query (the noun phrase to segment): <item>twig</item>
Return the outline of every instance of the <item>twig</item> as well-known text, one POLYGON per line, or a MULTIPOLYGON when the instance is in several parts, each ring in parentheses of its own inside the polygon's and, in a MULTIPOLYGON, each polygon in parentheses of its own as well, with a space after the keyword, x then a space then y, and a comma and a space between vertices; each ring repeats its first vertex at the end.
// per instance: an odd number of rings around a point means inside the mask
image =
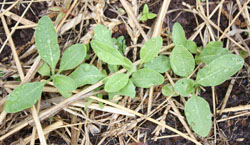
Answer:
POLYGON ((146 117, 145 116, 145 115, 142 114, 134 111, 134 110, 129 109, 114 103, 110 102, 106 100, 104 100, 100 98, 93 96, 88 97, 97 101, 102 102, 109 105, 119 108, 140 117, 145 117, 145 118, 147 120, 163 127, 164 127, 169 130, 174 132, 187 139, 199 145, 201 145, 201 143, 200 143, 194 139, 179 131, 173 128, 158 121, 149 117, 146 117))
POLYGON ((7 37, 9 37, 9 40, 11 49, 14 59, 14 60, 16 64, 17 69, 21 79, 22 80, 24 79, 24 75, 20 61, 17 54, 16 49, 14 42, 12 38, 5 19, 2 15, 1 20, 4 27, 5 32, 7 37))
POLYGON ((225 121, 239 117, 244 116, 249 116, 250 114, 250 112, 247 112, 237 115, 226 118, 225 118, 218 120, 217 119, 217 123, 225 121))
POLYGON ((233 78, 230 82, 230 83, 225 96, 223 100, 223 103, 220 110, 219 115, 221 115, 223 111, 226 106, 228 100, 234 84, 235 83, 235 79, 233 78))
POLYGON ((212 93, 213 107, 213 119, 214 117, 213 124, 214 129, 213 127, 214 131, 214 137, 215 145, 217 141, 216 126, 216 109, 215 96, 216 98, 215 93, 215 87, 212 87, 212 93))
POLYGON ((140 32, 146 42, 148 39, 148 38, 146 34, 141 27, 134 14, 131 8, 131 7, 126 0, 120 0, 120 1, 128 14, 129 18, 130 16, 132 20, 140 32))
POLYGON ((174 103, 171 97, 169 100, 169 101, 171 105, 172 108, 177 115, 178 118, 188 133, 193 139, 197 141, 193 134, 192 133, 192 132, 186 122, 183 118, 183 117, 174 103))
MULTIPOLYGON (((9 40, 12 35, 15 31, 16 27, 17 27, 24 16, 30 7, 32 3, 34 0, 31 0, 29 4, 24 11, 21 16, 18 20, 14 27, 9 34, 8 36, 7 34, 7 37, 5 41, 0 49, 0 53, 1 53, 6 44, 9 40)), ((1 17, 2 19, 2 16, 1 17)))
POLYGON ((36 125, 37 130, 39 138, 40 141, 42 145, 47 145, 46 140, 44 135, 43 130, 40 123, 39 118, 37 114, 37 112, 35 107, 34 104, 31 108, 33 118, 36 125))
POLYGON ((234 107, 226 108, 222 110, 217 110, 217 113, 223 112, 221 113, 231 112, 235 112, 239 111, 250 110, 250 104, 246 105, 241 105, 234 107))
MULTIPOLYGON (((12 3, 12 5, 5 10, 1 9, 0 17, 4 16, 3 15, 14 7, 15 7, 17 3, 19 3, 20 0, 16 0, 16 2, 12 3)), ((5 3, 7 2, 3 3, 3 4, 7 4, 5 3)))
POLYGON ((152 36, 153 37, 160 36, 162 31, 162 25, 167 13, 168 8, 171 1, 172 0, 164 0, 164 1, 161 8, 159 14, 158 12, 157 20, 155 24, 155 26, 153 30, 154 30, 152 36))

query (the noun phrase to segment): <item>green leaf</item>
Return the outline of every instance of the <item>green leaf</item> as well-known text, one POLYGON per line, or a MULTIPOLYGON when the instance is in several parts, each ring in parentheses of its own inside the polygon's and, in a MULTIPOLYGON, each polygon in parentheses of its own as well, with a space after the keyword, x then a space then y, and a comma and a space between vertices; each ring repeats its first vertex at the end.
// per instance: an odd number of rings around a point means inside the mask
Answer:
POLYGON ((110 73, 114 73, 118 71, 119 70, 119 66, 117 65, 112 65, 108 64, 108 68, 110 72, 110 73))
POLYGON ((143 10, 143 14, 148 14, 149 13, 149 9, 147 4, 144 4, 143 10))
POLYGON ((212 115, 210 111, 210 108, 208 103, 202 98, 198 96, 193 96, 186 102, 185 106, 185 110, 184 108, 186 118, 188 123, 195 132, 196 133, 201 136, 204 137, 206 137, 209 133, 211 129, 212 125, 212 118, 211 120, 212 115))
POLYGON ((109 45, 106 44, 102 42, 94 40, 92 40, 91 43, 91 45, 96 55, 103 61, 109 64, 114 65, 122 65, 127 67, 131 67, 132 66, 132 62, 130 60, 123 56, 121 54, 117 49, 115 49, 109 45))
POLYGON ((139 20, 144 22, 145 21, 147 20, 147 16, 146 15, 142 15, 139 20))
POLYGON ((1 78, 4 74, 0 68, 0 76, 1 78))
MULTIPOLYGON (((103 102, 98 102, 100 108, 103 109, 104 107, 104 106, 103 102)), ((96 96, 101 99, 103 99, 103 94, 97 94, 96 96)))
POLYGON ((179 94, 183 96, 187 96, 191 93, 194 92, 194 86, 195 84, 193 80, 186 78, 181 79, 179 80, 175 83, 174 88, 179 94))
POLYGON ((56 75, 53 79, 53 83, 58 90, 64 92, 71 92, 77 88, 76 82, 71 78, 68 76, 60 75, 56 75))
POLYGON ((84 63, 80 65, 76 70, 72 72, 69 76, 70 77, 75 81, 78 87, 88 84, 93 84, 97 82, 105 77, 105 75, 100 72, 94 65, 91 65, 89 64, 84 63))
POLYGON ((223 42, 219 41, 213 41, 209 42, 206 46, 207 47, 217 47, 222 48, 223 46, 223 42))
POLYGON ((124 54, 126 50, 127 46, 126 47, 126 42, 124 36, 121 36, 116 39, 115 40, 115 45, 121 53, 122 54, 124 54))
POLYGON ((66 92, 59 90, 58 90, 63 97, 68 98, 72 96, 72 92, 66 92))
POLYGON ((177 22, 176 22, 173 27, 172 33, 173 41, 176 47, 176 45, 181 45, 185 46, 187 40, 185 36, 185 33, 181 25, 177 22))
POLYGON ((197 52, 197 46, 195 42, 191 40, 187 40, 185 46, 191 53, 196 54, 197 52))
POLYGON ((32 83, 26 83, 21 85, 14 89, 14 91, 10 93, 6 101, 4 106, 4 110, 9 113, 15 113, 31 107, 33 105, 34 105, 41 96, 43 87, 44 87, 45 83, 46 82, 34 82, 32 83))
POLYGON ((47 63, 43 62, 43 63, 38 70, 38 73, 43 76, 50 76, 50 68, 47 63))
POLYGON ((162 55, 161 55, 157 57, 153 59, 153 60, 149 62, 144 64, 144 67, 147 68, 154 70, 160 73, 164 73, 168 71, 168 69, 169 71, 171 67, 170 65, 170 61, 169 57, 162 55))
POLYGON ((48 16, 45 16, 41 18, 38 23, 35 32, 35 43, 38 50, 38 52, 42 60, 44 60, 50 66, 52 70, 52 74, 54 74, 55 68, 60 56, 60 51, 57 39, 57 35, 56 31, 52 22, 48 16))
POLYGON ((229 55, 224 55, 217 58, 203 68, 199 70, 196 79, 196 83, 205 86, 216 86, 222 83, 237 72, 243 67, 244 63, 244 58, 243 60, 240 56, 232 54, 227 54, 229 55))
POLYGON ((180 76, 185 77, 189 75, 193 72, 195 66, 195 62, 193 57, 191 53, 184 47, 180 45, 176 45, 178 46, 175 46, 170 55, 170 61, 171 67, 173 71, 175 74, 180 76))
POLYGON ((58 24, 63 18, 66 14, 67 13, 61 12, 60 11, 56 18, 55 23, 56 24, 58 24))
POLYGON ((88 107, 92 104, 94 100, 89 98, 86 99, 89 100, 85 103, 84 107, 84 111, 87 111, 88 107))
POLYGON ((197 63, 204 62, 206 64, 208 64, 215 59, 223 55, 231 54, 230 53, 230 51, 224 48, 222 48, 222 42, 218 41, 214 41, 216 42, 211 42, 207 44, 206 48, 204 49, 203 50, 200 55, 196 56, 196 58, 195 58, 197 63))
POLYGON ((144 69, 137 70, 133 75, 131 79, 136 86, 138 87, 145 88, 149 88, 155 85, 161 85, 164 81, 164 77, 159 73, 153 70, 146 68, 142 68, 144 69))
POLYGON ((148 19, 154 19, 157 15, 153 13, 148 13, 147 16, 148 19))
POLYGON ((104 90, 107 92, 115 92, 125 87, 128 82, 129 78, 130 77, 126 74, 122 73, 119 73, 115 74, 109 78, 107 82, 105 83, 104 90))
POLYGON ((119 95, 128 96, 132 98, 134 98, 136 94, 136 90, 134 89, 136 89, 132 81, 129 79, 129 80, 125 87, 120 90, 116 92, 110 92, 108 93, 109 99, 110 100, 112 100, 114 96, 119 95))
POLYGON ((62 56, 59 69, 59 74, 61 71, 73 69, 74 68, 82 62, 86 56, 87 50, 86 46, 82 44, 74 44, 65 51, 62 56))
POLYGON ((161 37, 159 36, 152 38, 145 43, 142 47, 140 51, 141 64, 147 62, 151 61, 153 58, 157 56, 162 46, 163 41, 161 37))
POLYGON ((132 81, 130 80, 129 80, 125 87, 118 91, 119 96, 120 95, 129 96, 132 98, 134 98, 136 94, 135 87, 132 81))
POLYGON ((240 52, 240 56, 244 59, 247 57, 248 53, 248 52, 243 50, 239 50, 240 52))
POLYGON ((167 84, 162 87, 162 94, 165 96, 172 96, 170 95, 174 96, 178 96, 179 95, 175 93, 174 88, 170 83, 167 84))
POLYGON ((110 101, 117 95, 119 95, 118 92, 108 92, 108 97, 110 101))
POLYGON ((103 43, 110 45, 112 48, 113 44, 113 43, 110 30, 105 27, 104 25, 98 24, 97 24, 94 29, 94 40, 96 40, 103 43))
POLYGON ((125 87, 120 90, 116 92, 110 92, 108 93, 109 97, 109 100, 112 100, 114 96, 119 95, 128 96, 132 98, 134 98, 136 94, 136 90, 134 89, 136 89, 132 81, 129 79, 129 80, 125 87))

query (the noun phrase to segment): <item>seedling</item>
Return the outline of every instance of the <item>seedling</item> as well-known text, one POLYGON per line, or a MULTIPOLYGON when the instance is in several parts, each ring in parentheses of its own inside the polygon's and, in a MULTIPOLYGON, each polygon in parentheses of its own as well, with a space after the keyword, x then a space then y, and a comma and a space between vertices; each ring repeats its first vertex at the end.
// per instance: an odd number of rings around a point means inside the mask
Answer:
MULTIPOLYGON (((116 95, 122 95, 129 96, 133 98, 136 96, 135 86, 144 88, 148 88, 154 85, 159 85, 163 83, 164 77, 158 72, 152 69, 150 69, 150 65, 148 65, 148 68, 144 68, 137 70, 136 68, 130 60, 123 56, 123 53, 117 49, 115 45, 112 40, 111 33, 107 28, 102 25, 97 25, 94 30, 94 38, 91 42, 91 45, 95 53, 103 62, 108 63, 109 68, 111 72, 115 74, 105 81, 104 90, 109 93, 110 100, 116 95), (127 73, 117 73, 113 70, 117 70, 121 66, 127 70, 127 73)), ((158 54, 162 46, 162 38, 158 36, 147 41, 142 47, 140 52, 141 64, 142 65, 145 63, 149 62, 155 58, 158 54)), ((163 63, 160 61, 159 59, 159 63, 163 63)))
POLYGON ((184 77, 179 80, 172 87, 170 83, 166 85, 162 88, 162 93, 167 96, 172 95, 176 95, 176 91, 180 96, 187 96, 192 95, 192 97, 186 102, 184 111, 188 123, 194 131, 198 134, 203 137, 207 136, 210 131, 212 125, 212 121, 211 119, 212 115, 210 111, 209 104, 201 97, 195 95, 194 93, 198 86, 216 86, 224 82, 238 71, 243 67, 244 61, 240 56, 232 54, 226 49, 222 47, 222 42, 218 41, 208 43, 204 49, 202 49, 200 54, 197 53, 198 48, 194 42, 186 39, 184 30, 179 23, 175 23, 173 27, 173 41, 175 45, 170 55, 170 62, 172 70, 177 76, 184 77), (190 75, 194 72, 195 64, 204 63, 205 65, 203 68, 199 69, 195 80, 190 79, 190 75), (194 59, 193 55, 195 55, 195 59, 194 59))
POLYGON ((141 14, 140 20, 144 22, 150 19, 154 19, 157 15, 153 13, 149 12, 149 9, 147 4, 144 4, 143 11, 142 16, 141 14))
POLYGON ((35 43, 39 54, 43 62, 42 66, 40 67, 38 71, 41 75, 45 76, 49 76, 49 80, 42 82, 38 82, 26 83, 21 85, 14 89, 14 90, 8 97, 4 107, 4 110, 9 113, 13 113, 21 111, 30 107, 35 104, 40 97, 45 84, 52 80, 54 85, 62 95, 66 98, 72 96, 72 91, 81 86, 85 84, 92 84, 106 77, 93 65, 82 63, 86 57, 87 49, 86 45, 80 44, 75 44, 68 48, 63 54, 61 58, 60 65, 58 71, 56 71, 56 67, 58 63, 60 56, 60 51, 59 46, 57 40, 57 34, 52 22, 48 16, 43 16, 39 21, 35 33, 35 43), (73 69, 79 65, 81 65, 68 76, 62 74, 62 72, 73 69))
MULTIPOLYGON (((104 89, 109 95, 110 100, 117 95, 129 96, 133 99, 136 95, 136 87, 147 88, 160 85, 164 83, 164 76, 160 74, 172 70, 174 74, 181 78, 173 85, 167 83, 162 89, 162 94, 166 96, 193 96, 185 103, 185 115, 188 123, 196 133, 203 137, 207 136, 210 131, 212 124, 210 108, 208 103, 201 97, 194 94, 195 90, 199 90, 199 86, 215 86, 221 84, 243 67, 244 61, 240 56, 232 54, 226 49, 222 47, 222 43, 218 41, 208 43, 204 49, 199 49, 193 41, 186 39, 184 31, 179 23, 175 23, 173 29, 173 41, 175 45, 169 57, 162 55, 158 55, 163 44, 163 39, 159 36, 155 37, 145 42, 140 51, 140 64, 138 68, 127 58, 124 55, 123 41, 115 40, 111 37, 111 32, 103 25, 96 25, 94 31, 94 37, 90 44, 94 52, 101 61, 108 64, 109 71, 111 76, 107 78, 105 73, 100 72, 95 66, 84 62, 88 50, 86 45, 80 44, 75 44, 68 48, 63 54, 60 62, 59 69, 56 69, 60 56, 60 51, 57 39, 57 35, 54 27, 49 17, 45 16, 39 20, 35 33, 35 41, 38 52, 43 62, 38 72, 42 75, 50 78, 43 82, 35 82, 22 84, 18 87, 9 95, 4 107, 5 111, 10 113, 14 113, 28 108, 35 104, 40 97, 44 86, 47 82, 52 81, 54 85, 63 96, 68 97, 72 96, 72 91, 79 87, 94 84, 101 80, 104 84, 104 89), (199 69, 196 75, 193 75, 195 66, 201 63, 205 64, 204 68, 199 69), (67 76, 62 72, 76 68, 72 73, 67 76), (118 72, 120 66, 127 70, 124 73, 118 72), (190 75, 191 75, 196 77, 194 81, 190 75)), ((100 93, 97 97, 103 97, 100 93)), ((93 102, 89 99, 89 103, 93 102)))

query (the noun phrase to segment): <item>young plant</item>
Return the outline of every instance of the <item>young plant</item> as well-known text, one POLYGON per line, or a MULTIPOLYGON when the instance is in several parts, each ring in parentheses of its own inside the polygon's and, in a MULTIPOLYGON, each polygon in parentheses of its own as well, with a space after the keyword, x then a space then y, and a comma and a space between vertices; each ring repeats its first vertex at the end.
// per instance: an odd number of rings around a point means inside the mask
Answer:
MULTIPOLYGON (((93 84, 103 79, 104 89, 109 95, 110 99, 116 95, 130 96, 133 99, 136 95, 136 87, 149 88, 155 85, 162 85, 165 79, 161 73, 165 73, 171 69, 178 76, 182 77, 174 85, 166 84, 162 89, 162 94, 166 96, 178 96, 176 95, 188 96, 192 93, 192 97, 186 102, 184 111, 188 123, 195 132, 201 136, 206 137, 210 131, 212 124, 210 108, 208 103, 201 97, 194 94, 195 90, 200 86, 215 86, 221 84, 243 67, 244 61, 240 56, 232 54, 226 49, 222 47, 222 42, 211 42, 199 53, 197 52, 198 48, 194 42, 186 39, 184 31, 179 23, 175 23, 173 29, 173 41, 175 45, 169 57, 163 55, 157 56, 163 44, 163 39, 159 36, 155 37, 145 42, 140 51, 140 65, 138 69, 130 60, 123 55, 124 49, 120 42, 122 41, 114 40, 111 36, 111 32, 103 25, 96 25, 94 32, 94 37, 90 44, 94 52, 100 60, 108 64, 111 76, 107 78, 104 73, 100 72, 94 65, 83 63, 87 53, 87 49, 86 45, 79 44, 75 44, 70 47, 63 53, 58 70, 56 69, 60 56, 60 51, 57 39, 57 35, 54 27, 49 17, 45 16, 39 20, 35 33, 35 41, 38 52, 41 58, 44 62, 37 72, 44 76, 50 76, 47 81, 41 82, 25 83, 16 88, 8 97, 4 107, 5 111, 10 113, 14 113, 28 108, 35 104, 40 97, 44 86, 47 82, 52 81, 54 85, 64 97, 70 97, 75 89, 82 86, 93 84), (194 71, 195 65, 201 63, 205 64, 204 68, 199 69, 195 81, 189 77, 194 71), (73 69, 76 68, 69 76, 63 75, 64 71, 73 69), (121 66, 128 71, 125 74, 117 71, 121 66)), ((98 97, 103 97, 100 93, 98 97)))
POLYGON ((186 39, 184 30, 179 23, 175 23, 173 27, 172 36, 173 34, 173 41, 175 45, 170 55, 170 61, 171 67, 174 73, 181 77, 185 77, 178 80, 172 87, 170 83, 166 85, 162 88, 162 93, 167 96, 175 94, 176 96, 175 92, 182 96, 188 96, 192 93, 192 97, 186 102, 184 111, 188 123, 195 132, 201 136, 204 137, 208 135, 210 131, 212 124, 212 115, 210 111, 209 105, 205 99, 194 94, 195 90, 199 86, 216 86, 224 82, 233 75, 237 72, 243 67, 244 61, 240 56, 232 54, 226 49, 222 47, 222 42, 218 41, 208 43, 206 47, 202 50, 200 54, 197 53, 197 48, 196 44, 192 41, 186 39), (199 69, 195 80, 190 79, 189 77, 193 72, 195 67, 195 63, 204 63, 205 65, 203 68, 199 69), (195 55, 195 60, 193 56, 193 55, 195 55))
POLYGON ((4 110, 9 113, 13 113, 21 111, 25 109, 29 108, 36 103, 39 98, 41 97, 42 91, 46 83, 52 80, 54 85, 57 89, 64 97, 68 97, 72 96, 72 91, 81 86, 87 84, 92 84, 97 82, 105 77, 94 65, 86 64, 81 64, 84 60, 87 53, 87 49, 86 45, 80 44, 75 44, 68 48, 62 55, 58 71, 56 71, 56 67, 58 63, 60 56, 60 51, 57 39, 57 34, 52 22, 48 16, 43 16, 39 21, 37 27, 35 31, 35 44, 37 48, 39 54, 43 62, 42 66, 40 67, 38 71, 41 75, 45 76, 49 76, 49 79, 43 82, 38 82, 26 83, 22 84, 13 90, 13 91, 8 97, 6 102, 4 106, 4 110), (81 65, 68 76, 62 74, 62 72, 73 69, 79 65, 81 65))
POLYGON ((141 14, 140 20, 144 22, 150 19, 154 19, 157 15, 153 13, 149 12, 149 9, 147 4, 144 4, 142 15, 141 14))
POLYGON ((162 56, 156 59, 155 57, 157 56, 162 46, 162 38, 158 36, 147 41, 142 47, 140 52, 141 64, 148 63, 147 67, 137 70, 130 60, 123 56, 123 53, 117 49, 115 41, 112 41, 111 32, 107 28, 102 25, 97 25, 94 30, 94 39, 91 41, 91 45, 95 53, 103 62, 107 63, 111 73, 115 73, 103 83, 105 83, 104 90, 109 93, 110 99, 117 95, 122 95, 129 96, 133 98, 136 96, 135 86, 144 88, 148 88, 154 85, 159 85, 163 83, 164 77, 158 72, 158 70, 154 70, 154 66, 148 62, 153 60, 156 63, 158 63, 158 67, 160 72, 166 71, 170 68, 170 64, 165 62, 165 60, 169 60, 168 57, 162 56), (116 72, 121 65, 129 72, 125 73, 116 73, 116 72), (160 68, 161 64, 165 66, 164 68, 160 68))

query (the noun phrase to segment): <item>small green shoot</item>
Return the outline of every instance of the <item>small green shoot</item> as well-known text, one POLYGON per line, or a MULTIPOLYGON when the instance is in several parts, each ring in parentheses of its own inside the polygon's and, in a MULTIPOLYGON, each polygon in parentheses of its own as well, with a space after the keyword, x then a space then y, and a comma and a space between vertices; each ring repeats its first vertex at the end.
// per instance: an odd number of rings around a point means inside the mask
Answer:
MULTIPOLYGON (((60 51, 58 43, 56 31, 52 22, 48 16, 43 16, 39 21, 35 33, 35 42, 38 52, 40 56, 43 61, 43 63, 38 70, 38 73, 44 76, 50 76, 49 80, 42 82, 38 82, 26 83, 21 85, 14 89, 14 90, 8 97, 6 102, 4 106, 4 110, 9 113, 15 113, 31 107, 33 105, 34 105, 41 96, 44 85, 48 82, 52 80, 54 85, 62 95, 67 98, 72 96, 72 91, 79 87, 73 78, 60 74, 63 71, 72 69, 76 67, 81 64, 84 60, 86 56, 87 49, 85 45, 79 44, 75 44, 70 47, 63 53, 60 64, 59 71, 56 72, 56 67, 60 57, 60 51)), ((98 79, 105 78, 103 76, 98 79)), ((74 78, 77 80, 79 78, 74 78)))
POLYGON ((157 15, 153 13, 149 12, 149 8, 147 4, 144 4, 142 15, 141 14, 140 20, 144 22, 150 19, 154 19, 157 15))
MULTIPOLYGON (((209 42, 204 49, 198 48, 196 44, 192 41, 186 39, 184 31, 182 27, 179 23, 175 23, 172 30, 173 41, 175 46, 172 51, 170 55, 170 62, 173 73, 184 78, 182 78, 175 83, 174 88, 169 84, 165 85, 162 89, 163 95, 168 96, 172 95, 174 92, 174 90, 182 96, 189 96, 194 93, 195 89, 199 90, 198 86, 216 86, 224 82, 233 75, 237 72, 243 67, 244 61, 240 56, 232 54, 227 49, 222 47, 223 43, 219 41, 209 42), (191 79, 186 78, 190 76, 193 72, 196 64, 200 64, 201 63, 207 64, 204 67, 198 70, 195 81, 191 79), (202 52, 199 54, 197 53, 197 49, 202 52), (194 60, 193 54, 196 54, 194 60)), ((186 118, 188 123, 195 132, 201 136, 204 137, 208 135, 210 131, 212 124, 211 114, 209 106, 207 102, 202 98, 198 96, 193 95, 186 103, 184 108, 186 118)))

